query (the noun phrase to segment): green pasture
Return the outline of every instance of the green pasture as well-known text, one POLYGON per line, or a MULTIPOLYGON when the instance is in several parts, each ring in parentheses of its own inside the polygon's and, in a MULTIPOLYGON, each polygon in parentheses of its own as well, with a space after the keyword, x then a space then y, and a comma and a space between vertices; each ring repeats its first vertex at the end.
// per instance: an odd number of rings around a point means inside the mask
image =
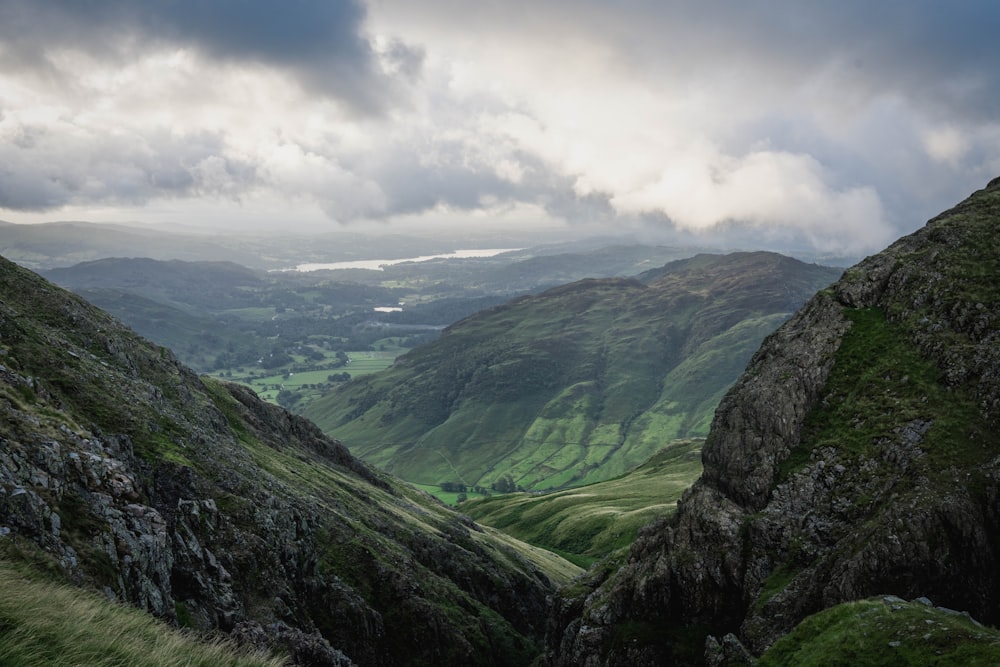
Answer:
POLYGON ((528 543, 554 551, 584 567, 597 559, 630 545, 635 539, 639 528, 674 511, 679 496, 701 475, 701 439, 683 439, 669 444, 635 470, 614 479, 550 493, 495 494, 484 498, 472 498, 460 505, 460 510, 480 523, 494 527, 528 543))
POLYGON ((217 371, 210 374, 214 377, 244 384, 250 387, 264 400, 278 404, 278 396, 281 391, 293 392, 297 397, 289 407, 297 411, 329 392, 338 383, 330 383, 329 376, 347 373, 353 378, 387 369, 405 349, 398 346, 395 339, 387 339, 378 346, 383 349, 351 351, 346 353, 349 361, 346 365, 334 367, 337 358, 335 352, 323 350, 324 360, 310 360, 300 354, 292 354, 293 363, 271 370, 269 375, 263 375, 266 371, 255 365, 241 366, 217 371))

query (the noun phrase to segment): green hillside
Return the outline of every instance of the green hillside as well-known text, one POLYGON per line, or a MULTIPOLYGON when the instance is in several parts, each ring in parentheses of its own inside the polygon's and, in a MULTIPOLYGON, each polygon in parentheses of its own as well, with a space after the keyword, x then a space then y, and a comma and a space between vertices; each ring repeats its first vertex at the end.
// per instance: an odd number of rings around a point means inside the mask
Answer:
POLYGON ((618 476, 640 464, 674 439, 705 436, 713 412, 725 389, 739 376, 757 345, 807 298, 839 276, 839 270, 806 264, 771 253, 737 253, 725 256, 702 255, 668 264, 639 278, 586 279, 479 313, 449 327, 438 340, 410 351, 384 372, 357 379, 310 405, 304 412, 326 432, 347 442, 354 453, 410 481, 431 485, 449 481, 485 487, 506 476, 525 489, 545 489, 584 484, 618 476))
POLYGON ((666 447, 636 469, 615 479, 545 494, 523 493, 494 495, 464 502, 460 509, 478 522, 501 530, 523 541, 555 551, 582 565, 588 565, 594 560, 632 544, 640 528, 673 511, 680 496, 702 472, 700 454, 702 439, 680 440, 666 447))

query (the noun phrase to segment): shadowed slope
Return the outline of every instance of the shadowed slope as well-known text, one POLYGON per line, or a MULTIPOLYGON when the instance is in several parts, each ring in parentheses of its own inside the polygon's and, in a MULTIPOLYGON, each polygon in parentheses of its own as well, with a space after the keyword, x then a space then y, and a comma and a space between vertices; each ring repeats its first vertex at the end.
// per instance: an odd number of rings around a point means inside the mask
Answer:
POLYGON ((701 663, 706 635, 733 635, 724 644, 742 644, 758 655, 805 617, 835 604, 888 593, 908 600, 923 596, 992 624, 1000 622, 1000 324, 1000 178, 952 209, 931 220, 925 227, 848 270, 840 281, 817 295, 760 347, 744 374, 719 405, 703 452, 704 474, 685 495, 672 518, 644 528, 620 571, 590 578, 593 588, 573 591, 553 606, 545 664, 657 665, 667 661, 701 663))

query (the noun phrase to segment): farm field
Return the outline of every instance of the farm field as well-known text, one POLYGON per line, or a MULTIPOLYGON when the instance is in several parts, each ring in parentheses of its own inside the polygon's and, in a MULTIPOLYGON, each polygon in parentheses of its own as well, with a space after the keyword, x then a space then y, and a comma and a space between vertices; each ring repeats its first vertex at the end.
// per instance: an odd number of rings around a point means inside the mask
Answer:
POLYGON ((297 411, 331 390, 336 385, 349 379, 380 371, 389 367, 399 355, 406 351, 395 338, 377 342, 380 349, 351 351, 346 352, 346 364, 333 352, 323 352, 322 360, 295 354, 291 355, 292 361, 275 372, 265 371, 258 365, 247 365, 211 372, 210 376, 247 385, 255 391, 262 399, 297 411))

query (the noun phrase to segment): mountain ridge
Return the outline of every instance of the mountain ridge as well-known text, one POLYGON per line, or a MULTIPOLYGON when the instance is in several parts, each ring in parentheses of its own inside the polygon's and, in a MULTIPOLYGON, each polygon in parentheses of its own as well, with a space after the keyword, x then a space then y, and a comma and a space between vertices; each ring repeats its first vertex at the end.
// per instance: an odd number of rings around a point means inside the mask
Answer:
POLYGON ((284 651, 302 664, 378 665, 415 663, 522 664, 537 653, 546 594, 579 570, 557 557, 477 525, 427 496, 354 458, 340 442, 327 438, 312 423, 260 400, 247 388, 195 375, 165 349, 151 345, 105 313, 13 263, 0 261, 0 554, 29 563, 42 562, 52 572, 175 623, 201 631, 221 630, 245 644, 284 651))
POLYGON ((743 645, 743 658, 758 656, 805 617, 840 603, 888 593, 906 599, 925 597, 994 625, 1000 620, 998 565, 1000 558, 1000 401, 1000 288, 1000 258, 995 233, 1000 222, 1000 178, 881 252, 848 269, 840 280, 819 293, 765 341, 718 408, 703 453, 704 474, 683 496, 676 513, 643 529, 621 568, 589 573, 586 584, 567 591, 551 606, 545 665, 631 665, 727 663, 705 646, 743 645))
POLYGON ((411 481, 432 485, 449 480, 486 487, 507 476, 526 489, 556 488, 608 479, 635 467, 672 439, 704 435, 712 413, 726 386, 738 376, 756 345, 800 303, 840 274, 840 270, 809 265, 771 253, 735 253, 727 256, 703 255, 671 263, 641 278, 586 279, 519 298, 455 322, 438 339, 404 354, 386 371, 350 382, 310 405, 303 413, 327 432, 344 439, 359 456, 411 481))

